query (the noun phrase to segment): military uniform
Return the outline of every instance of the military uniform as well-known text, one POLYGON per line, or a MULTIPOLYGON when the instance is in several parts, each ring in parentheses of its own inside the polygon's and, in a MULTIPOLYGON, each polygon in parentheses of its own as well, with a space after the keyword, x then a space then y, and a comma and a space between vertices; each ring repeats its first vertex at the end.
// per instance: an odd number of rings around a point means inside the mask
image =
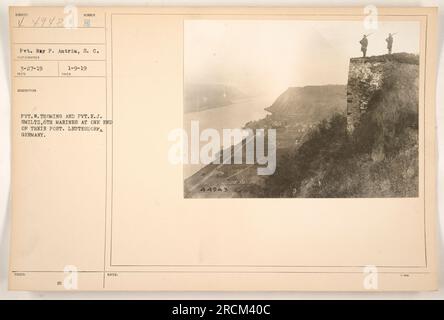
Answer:
POLYGON ((392 52, 393 38, 392 34, 389 34, 388 38, 386 40, 387 44, 388 54, 391 54, 392 52))
POLYGON ((367 48, 368 44, 368 40, 366 36, 364 34, 364 36, 360 41, 361 46, 361 50, 363 54, 363 57, 366 57, 367 48))

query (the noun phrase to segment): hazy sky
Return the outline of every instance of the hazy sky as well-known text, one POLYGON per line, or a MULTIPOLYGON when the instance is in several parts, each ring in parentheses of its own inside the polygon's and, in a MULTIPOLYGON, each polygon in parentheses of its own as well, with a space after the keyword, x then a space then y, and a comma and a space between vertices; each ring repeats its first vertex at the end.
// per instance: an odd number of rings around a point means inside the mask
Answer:
POLYGON ((331 84, 343 84, 347 82, 349 58, 361 56, 359 41, 363 34, 373 32, 369 37, 368 56, 387 53, 385 38, 389 32, 397 33, 394 37, 393 52, 402 52, 419 53, 419 35, 420 27, 418 22, 379 22, 378 30, 366 31, 361 21, 311 21, 277 20, 188 20, 185 23, 185 81, 189 83, 220 83, 234 85, 245 91, 269 94, 278 94, 291 86, 297 86, 331 84))

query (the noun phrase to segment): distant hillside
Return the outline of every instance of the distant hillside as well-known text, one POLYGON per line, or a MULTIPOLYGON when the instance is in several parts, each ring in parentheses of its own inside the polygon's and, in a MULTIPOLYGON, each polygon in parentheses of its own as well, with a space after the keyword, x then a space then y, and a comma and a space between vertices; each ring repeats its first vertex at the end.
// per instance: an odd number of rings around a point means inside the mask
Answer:
POLYGON ((344 112, 346 105, 346 85, 324 85, 320 86, 290 87, 276 99, 276 101, 268 108, 265 109, 277 117, 284 118, 292 117, 303 122, 312 122, 319 121, 330 116, 335 112, 344 112))
POLYGON ((240 90, 232 86, 220 84, 187 84, 184 89, 184 112, 194 112, 229 105, 238 100, 247 98, 247 95, 240 90))

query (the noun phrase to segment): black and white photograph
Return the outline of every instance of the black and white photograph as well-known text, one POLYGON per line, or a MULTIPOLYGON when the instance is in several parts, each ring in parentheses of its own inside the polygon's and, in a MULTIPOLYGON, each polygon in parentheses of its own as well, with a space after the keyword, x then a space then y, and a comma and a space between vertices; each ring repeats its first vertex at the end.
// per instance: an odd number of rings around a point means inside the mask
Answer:
POLYGON ((188 139, 186 146, 189 151, 184 159, 184 197, 191 198, 392 198, 418 196, 418 131, 420 24, 416 22, 380 21, 374 26, 361 21, 235 20, 186 20, 184 26, 184 127, 188 139))

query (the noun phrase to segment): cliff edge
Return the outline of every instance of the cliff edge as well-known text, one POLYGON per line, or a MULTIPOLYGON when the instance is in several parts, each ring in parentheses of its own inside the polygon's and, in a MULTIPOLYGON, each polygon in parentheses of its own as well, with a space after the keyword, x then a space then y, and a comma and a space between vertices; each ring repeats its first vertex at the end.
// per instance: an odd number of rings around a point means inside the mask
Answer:
POLYGON ((349 132, 353 132, 356 126, 360 123, 361 117, 364 114, 375 104, 382 102, 378 97, 384 96, 383 102, 391 110, 378 110, 386 114, 389 112, 395 112, 397 108, 407 109, 413 112, 417 112, 418 91, 419 55, 404 53, 396 53, 389 55, 374 56, 366 58, 350 58, 347 88, 347 126, 349 132))

